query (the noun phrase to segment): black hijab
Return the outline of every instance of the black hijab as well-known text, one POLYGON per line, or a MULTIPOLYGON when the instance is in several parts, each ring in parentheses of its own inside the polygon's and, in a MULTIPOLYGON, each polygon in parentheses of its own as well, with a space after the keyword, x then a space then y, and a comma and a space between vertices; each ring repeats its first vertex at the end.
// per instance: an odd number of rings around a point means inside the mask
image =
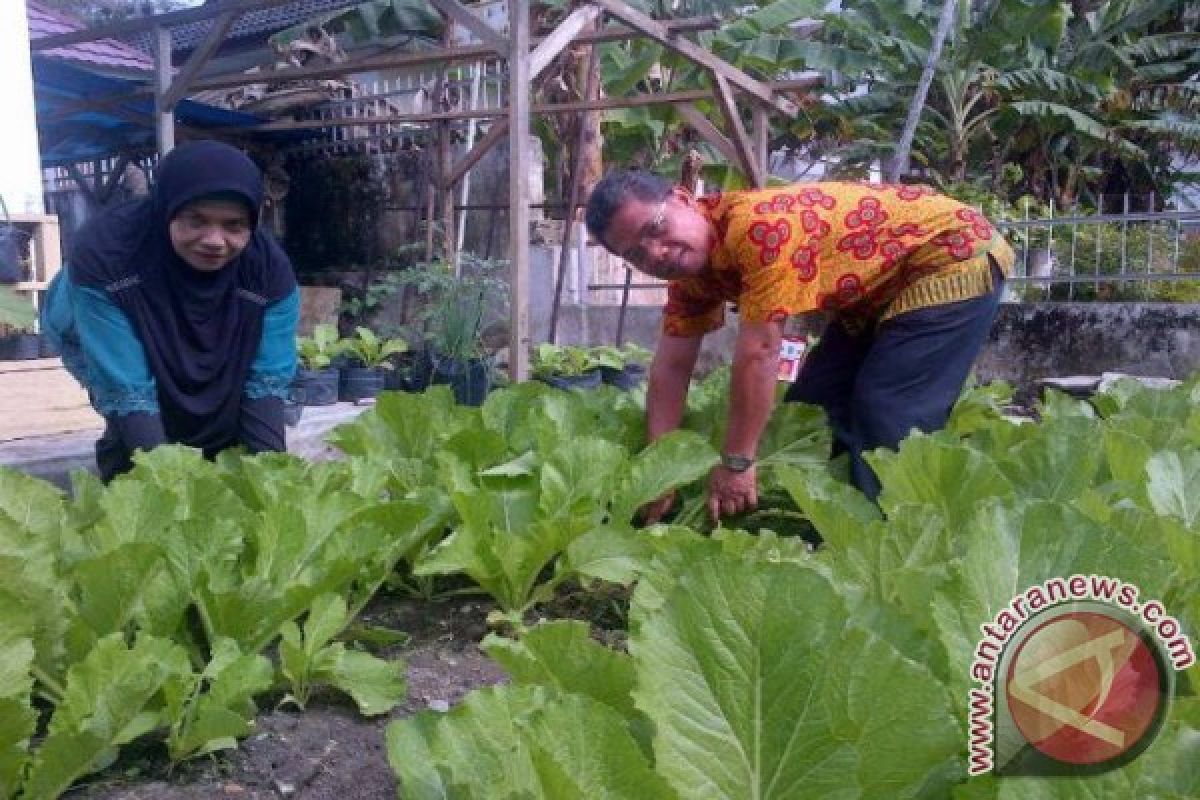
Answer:
POLYGON ((158 162, 154 187, 148 197, 118 205, 90 219, 77 235, 69 263, 71 280, 78 285, 103 290, 129 317, 145 351, 149 368, 155 379, 167 439, 212 451, 236 443, 242 390, 260 343, 265 306, 290 294, 296 283, 287 255, 257 223, 263 193, 261 172, 245 154, 229 146, 212 140, 183 144, 158 162), (198 271, 177 256, 167 229, 172 218, 190 202, 214 195, 245 200, 254 231, 246 249, 225 267, 213 272, 198 271))

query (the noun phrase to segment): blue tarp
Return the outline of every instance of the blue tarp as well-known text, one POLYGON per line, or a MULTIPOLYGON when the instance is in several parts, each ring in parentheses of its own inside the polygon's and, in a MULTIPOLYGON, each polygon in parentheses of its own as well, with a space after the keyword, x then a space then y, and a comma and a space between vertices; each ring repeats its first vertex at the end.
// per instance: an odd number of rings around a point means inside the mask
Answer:
MULTIPOLYGON (((143 150, 154 145, 155 134, 153 123, 154 103, 152 97, 145 96, 102 110, 77 112, 52 123, 39 123, 42 167, 53 167, 113 156, 129 150, 143 150)), ((142 82, 98 74, 80 66, 53 58, 35 57, 33 63, 35 98, 39 118, 64 106, 88 99, 98 100, 109 96, 133 92, 145 86, 142 82)), ((235 128, 252 126, 267 121, 261 117, 184 100, 175 107, 176 122, 198 129, 235 128)), ((263 134, 264 138, 294 138, 288 135, 263 134)))

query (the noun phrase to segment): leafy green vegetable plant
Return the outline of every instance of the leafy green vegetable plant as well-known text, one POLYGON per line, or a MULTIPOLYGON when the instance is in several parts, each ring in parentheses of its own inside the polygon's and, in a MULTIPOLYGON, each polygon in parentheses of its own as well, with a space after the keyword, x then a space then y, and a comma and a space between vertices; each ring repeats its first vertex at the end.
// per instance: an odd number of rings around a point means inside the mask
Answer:
POLYGON ((336 327, 331 324, 322 324, 315 326, 311 337, 298 337, 296 342, 298 356, 303 368, 311 370, 317 370, 329 367, 333 359, 339 352, 339 337, 336 327))
POLYGON ((535 351, 531 366, 535 377, 546 377, 554 375, 570 377, 580 376, 601 366, 590 354, 586 348, 575 346, 544 343, 539 345, 535 351))
POLYGON ((382 339, 367 327, 358 326, 355 337, 342 340, 337 347, 340 352, 348 355, 358 364, 365 368, 378 368, 391 369, 393 365, 387 360, 390 356, 408 351, 408 345, 403 339, 382 339))

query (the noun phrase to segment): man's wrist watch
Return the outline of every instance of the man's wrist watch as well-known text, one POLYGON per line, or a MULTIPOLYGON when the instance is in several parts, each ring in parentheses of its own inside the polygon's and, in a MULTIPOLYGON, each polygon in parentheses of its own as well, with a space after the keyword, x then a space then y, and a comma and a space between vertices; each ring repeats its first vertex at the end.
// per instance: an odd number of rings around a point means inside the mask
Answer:
POLYGON ((751 468, 755 463, 755 458, 738 455, 723 453, 721 456, 721 464, 728 470, 739 473, 744 472, 751 468))

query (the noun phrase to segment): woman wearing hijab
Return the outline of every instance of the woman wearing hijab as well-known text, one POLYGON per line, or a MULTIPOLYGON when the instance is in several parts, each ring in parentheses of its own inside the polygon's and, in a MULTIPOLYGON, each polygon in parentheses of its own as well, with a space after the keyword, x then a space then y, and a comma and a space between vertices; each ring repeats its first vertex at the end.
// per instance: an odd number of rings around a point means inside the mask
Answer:
POLYGON ((223 449, 242 444, 249 452, 285 450, 283 402, 295 369, 295 333, 299 312, 299 291, 287 256, 257 222, 263 191, 260 170, 242 152, 214 141, 183 144, 160 161, 151 194, 112 208, 91 219, 77 235, 68 265, 50 288, 42 328, 60 341, 65 367, 87 388, 93 406, 106 419, 106 430, 96 446, 98 469, 104 481, 131 468, 132 451, 172 442, 199 448, 210 458, 223 449))

